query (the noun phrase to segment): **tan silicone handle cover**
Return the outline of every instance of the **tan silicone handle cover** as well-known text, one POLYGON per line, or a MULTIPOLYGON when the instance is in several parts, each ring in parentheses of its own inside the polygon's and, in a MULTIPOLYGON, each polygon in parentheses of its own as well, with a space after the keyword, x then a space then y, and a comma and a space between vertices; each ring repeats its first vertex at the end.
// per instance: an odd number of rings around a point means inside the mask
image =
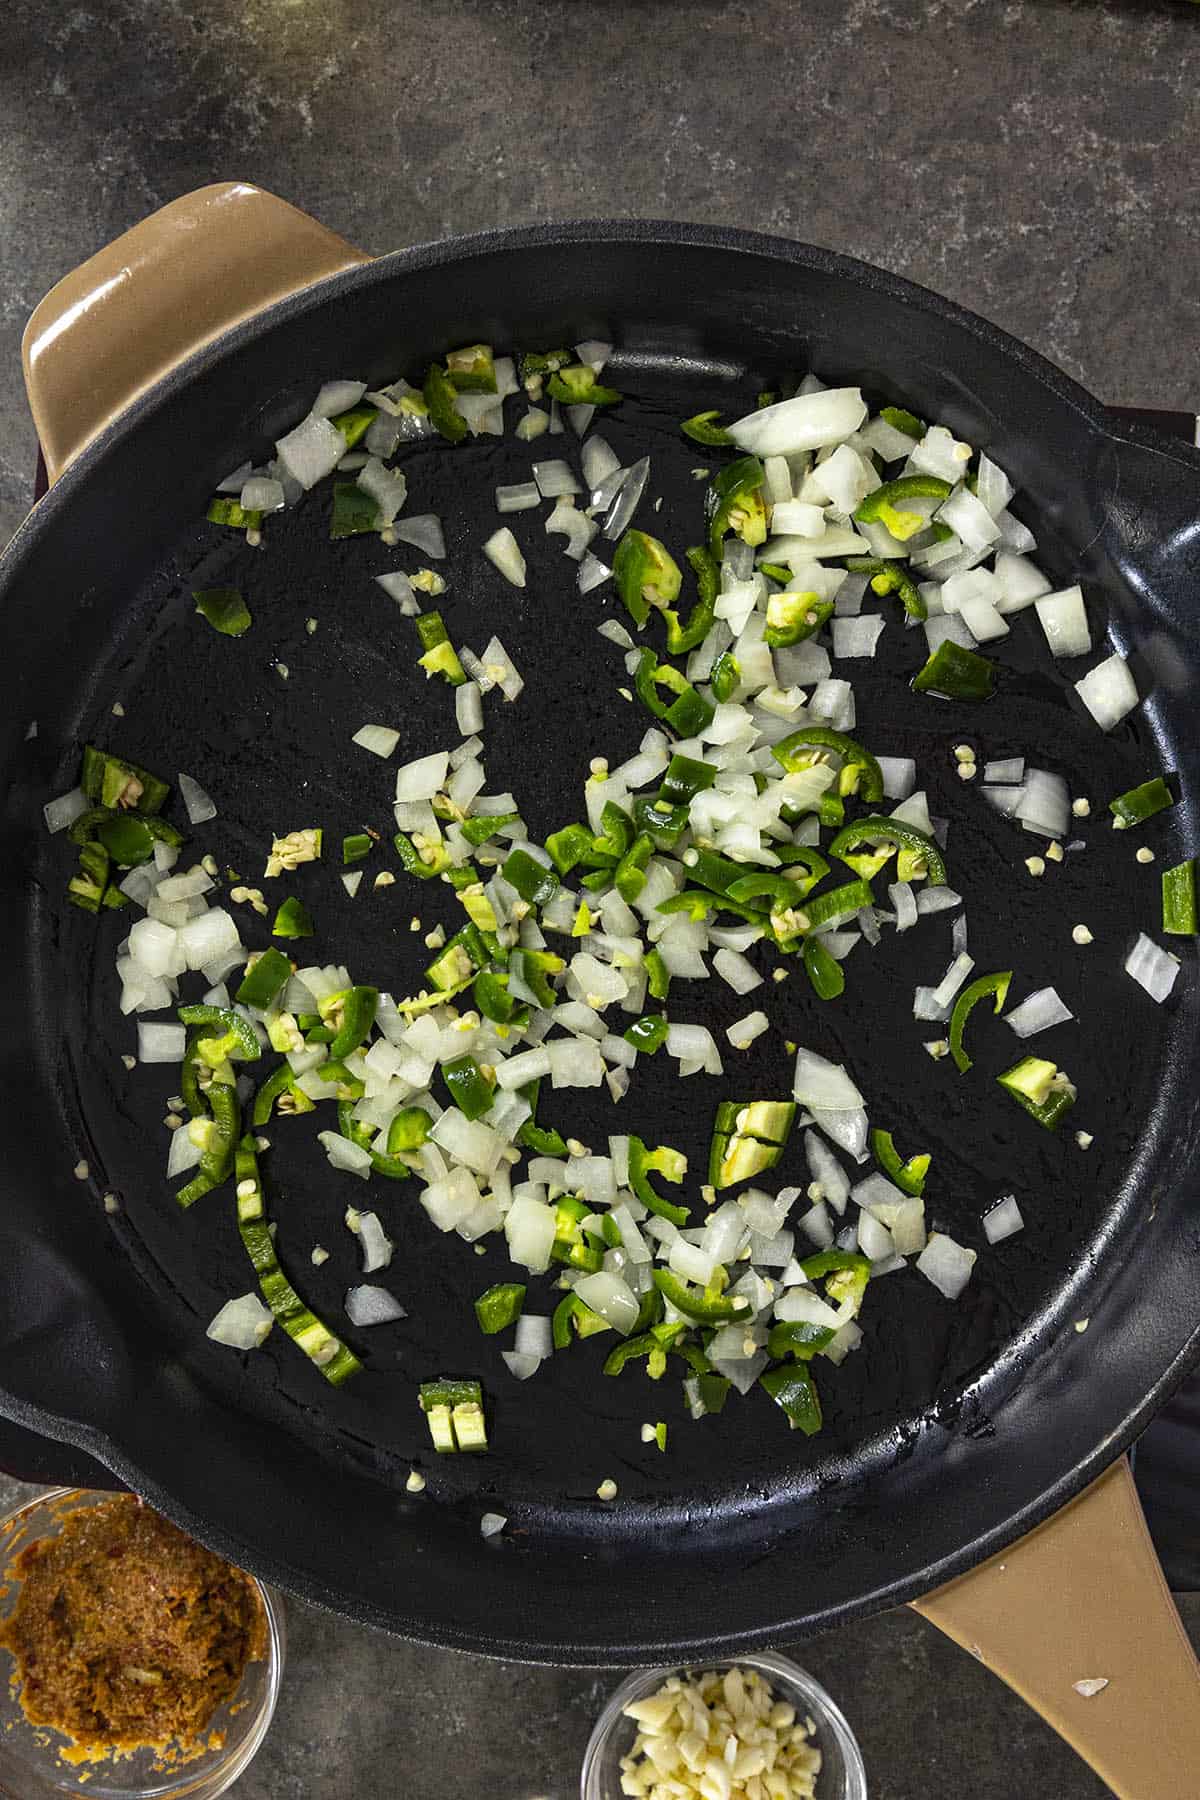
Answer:
POLYGON ((23 365, 29 401, 51 483, 127 405, 200 347, 274 302, 370 258, 293 206, 250 184, 227 182, 205 187, 175 200, 128 231, 60 281, 33 311, 23 338, 23 365))
POLYGON ((1196 1800, 1200 1792, 1200 1669, 1164 1579, 1146 1525, 1127 1460, 1122 1458, 1082 1495, 1011 1548, 913 1604, 918 1611, 998 1674, 1065 1738, 1121 1800, 1196 1800), (1105 1677, 1108 1685, 1089 1699, 1076 1692, 1074 1682, 1105 1677))

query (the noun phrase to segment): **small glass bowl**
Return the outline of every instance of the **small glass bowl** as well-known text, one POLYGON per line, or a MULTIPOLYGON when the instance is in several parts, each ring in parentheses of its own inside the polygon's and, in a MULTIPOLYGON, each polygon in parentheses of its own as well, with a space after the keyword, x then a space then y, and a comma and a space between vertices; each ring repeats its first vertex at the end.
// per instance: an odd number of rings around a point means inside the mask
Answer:
MULTIPOLYGON (((29 1723, 7 1677, 14 1667, 11 1657, 0 1655, 0 1723, 0 1794, 20 1795, 22 1800, 55 1800, 64 1795, 84 1796, 91 1800, 218 1800, 245 1770, 260 1747, 272 1719, 279 1694, 285 1657, 286 1631, 281 1595, 263 1584, 255 1582, 266 1616, 267 1647, 264 1659, 247 1665, 237 1693, 217 1710, 206 1732, 224 1734, 222 1746, 165 1768, 158 1753, 149 1749, 77 1765, 61 1761, 59 1751, 68 1742, 57 1732, 29 1723)), ((35 1540, 58 1534, 67 1513, 113 1499, 111 1493, 56 1488, 0 1517, 0 1568, 6 1569, 20 1550, 35 1540)), ((0 1581, 0 1617, 7 1617, 18 1599, 20 1582, 0 1581)))
POLYGON ((655 1693, 670 1676, 734 1667, 756 1669, 770 1684, 777 1698, 792 1703, 800 1717, 810 1719, 816 1728, 811 1740, 822 1752, 822 1766, 815 1784, 816 1800, 867 1800, 866 1774, 859 1746, 841 1710, 811 1674, 779 1654, 765 1652, 694 1664, 691 1669, 668 1667, 635 1670, 610 1697, 595 1726, 584 1757, 580 1787, 581 1800, 622 1800, 620 1759, 630 1751, 636 1734, 635 1722, 622 1716, 625 1705, 655 1693))

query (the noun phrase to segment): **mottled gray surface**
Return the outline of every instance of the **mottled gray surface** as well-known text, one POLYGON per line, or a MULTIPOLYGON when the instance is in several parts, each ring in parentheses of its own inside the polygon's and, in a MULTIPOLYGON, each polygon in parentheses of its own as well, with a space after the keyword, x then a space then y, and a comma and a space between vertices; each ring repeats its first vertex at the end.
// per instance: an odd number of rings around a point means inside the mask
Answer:
MULTIPOLYGON (((579 1767, 592 1726, 620 1674, 525 1667, 414 1647, 291 1602, 286 1678, 274 1726, 256 1760, 230 1793, 242 1800, 577 1800, 579 1767)), ((1103 1800, 1108 1791, 1049 1728, 979 1664, 915 1614, 903 1609, 808 1641, 791 1652, 827 1689, 847 1714, 865 1756, 871 1800, 1103 1800)), ((1178 1599, 1191 1639, 1200 1649, 1200 1593, 1178 1599)), ((36 1492, 0 1477, 0 1510, 36 1492)))
MULTIPOLYGON (((1167 0, 643 0, 324 0, 126 0, 54 9, 6 0, 0 44, 0 543, 24 513, 34 453, 19 382, 19 336, 30 308, 57 277, 156 205, 214 177, 245 177, 279 191, 372 251, 496 223, 586 214, 639 214, 754 225, 874 259, 965 303, 1037 346, 1105 399, 1180 408, 1200 401, 1200 185, 1195 178, 1200 111, 1200 8, 1167 0)), ((294 1606, 288 1680, 277 1724, 239 1800, 526 1799, 570 1796, 589 1725, 614 1678, 516 1668, 406 1647, 294 1606)), ((875 1800, 1034 1796, 1092 1800, 1104 1791, 1049 1731, 982 1670, 913 1615, 894 1614, 804 1645, 799 1656, 841 1700, 865 1746, 875 1800)), ((1200 1637, 1200 1601, 1184 1602, 1193 1634, 1200 1637)))

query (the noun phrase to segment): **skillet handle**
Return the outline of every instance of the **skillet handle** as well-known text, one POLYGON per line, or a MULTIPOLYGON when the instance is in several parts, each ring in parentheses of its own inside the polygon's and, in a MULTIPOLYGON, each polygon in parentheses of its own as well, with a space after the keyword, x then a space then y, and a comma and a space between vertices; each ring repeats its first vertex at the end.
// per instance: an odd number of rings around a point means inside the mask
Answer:
POLYGON ((1200 1791, 1200 1669, 1170 1595, 1148 1533, 1127 1460, 1123 1457, 1082 1495, 1011 1548, 913 1604, 915 1609, 991 1668, 1058 1731, 1122 1800, 1193 1800, 1200 1791), (1073 1690, 1075 1681, 1107 1677, 1108 1686, 1089 1699, 1073 1690))
POLYGON ((38 305, 26 326, 22 348, 26 389, 51 484, 118 414, 177 365, 236 324, 319 281, 372 259, 288 203, 245 182, 224 182, 201 188, 164 206, 63 278, 38 305))

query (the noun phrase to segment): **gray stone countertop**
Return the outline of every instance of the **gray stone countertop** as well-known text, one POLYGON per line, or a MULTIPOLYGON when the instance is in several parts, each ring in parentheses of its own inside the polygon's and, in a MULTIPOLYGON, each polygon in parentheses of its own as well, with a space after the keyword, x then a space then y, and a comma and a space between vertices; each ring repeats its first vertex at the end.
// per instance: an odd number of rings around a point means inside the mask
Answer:
MULTIPOLYGON (((565 0, 107 0, 53 8, 7 0, 0 32, 0 544, 27 509, 35 448, 20 385, 19 338, 30 308, 60 275, 156 206, 213 178, 244 177, 279 192, 373 252, 499 223, 588 215, 641 215, 749 225, 861 255, 963 302, 1034 345, 1107 401, 1193 410, 1200 402, 1200 8, 1178 0, 565 0)), ((274 1731, 236 1792, 239 1800, 537 1800, 571 1800, 586 1735, 616 1675, 523 1668, 405 1646, 294 1604, 288 1677, 274 1731)), ((1096 1800, 1106 1790, 1040 1722, 983 1669, 911 1613, 895 1613, 810 1641, 797 1652, 843 1705, 864 1746, 874 1800, 1096 1800)), ((1200 1638, 1200 1598, 1183 1599, 1186 1621, 1200 1638)))

